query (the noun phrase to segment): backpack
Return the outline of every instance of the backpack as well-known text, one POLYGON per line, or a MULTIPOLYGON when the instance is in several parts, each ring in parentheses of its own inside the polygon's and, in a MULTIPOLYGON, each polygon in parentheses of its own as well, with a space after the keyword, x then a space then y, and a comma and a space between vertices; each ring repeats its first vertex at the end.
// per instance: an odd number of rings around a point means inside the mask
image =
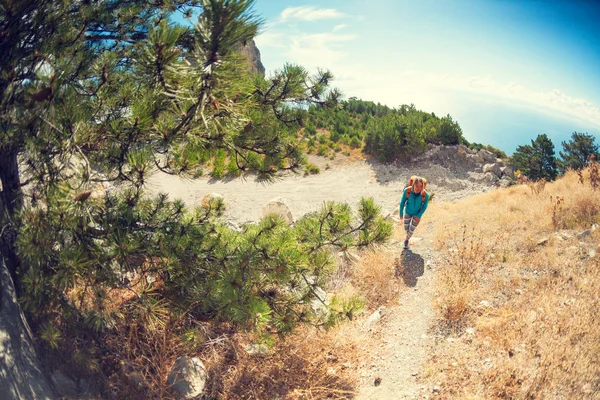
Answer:
MULTIPOLYGON (((412 190, 412 187, 417 176, 411 176, 407 186, 402 190, 407 190, 407 199, 409 198, 412 190)), ((422 198, 421 209, 426 199, 426 189, 427 181, 425 178, 421 178, 423 179, 423 188, 421 191, 421 200, 422 198)))

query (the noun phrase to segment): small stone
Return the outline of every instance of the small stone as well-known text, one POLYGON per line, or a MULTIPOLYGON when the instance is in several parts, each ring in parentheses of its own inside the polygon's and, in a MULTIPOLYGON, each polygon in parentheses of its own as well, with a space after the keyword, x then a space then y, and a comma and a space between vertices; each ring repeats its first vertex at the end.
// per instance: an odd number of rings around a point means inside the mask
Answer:
POLYGON ((576 235, 578 239, 583 239, 585 237, 589 236, 591 233, 591 229, 589 229, 584 231, 583 231, 576 235))
POLYGON ((376 377, 374 381, 374 386, 378 386, 380 385, 382 381, 381 377, 376 377))
POLYGON ((369 316, 366 322, 368 326, 369 325, 370 325, 380 321, 382 316, 381 309, 382 308, 379 308, 369 316))
POLYGON ((549 240, 549 239, 550 238, 547 237, 543 238, 537 242, 538 247, 539 246, 543 246, 547 244, 549 240))
POLYGON ((589 258, 593 258, 595 257, 597 253, 596 250, 592 249, 591 249, 588 254, 589 258))
POLYGON ((486 300, 482 300, 479 304, 479 306, 483 308, 487 308, 491 307, 491 304, 486 300))
POLYGON ((469 328, 466 328, 465 332, 469 335, 475 335, 475 329, 471 327, 467 327, 469 328))
POLYGON ((432 392, 435 393, 439 393, 441 389, 440 388, 439 386, 435 386, 432 388, 432 392))
POLYGON ((333 367, 329 367, 327 371, 327 374, 331 376, 335 376, 336 375, 336 371, 333 367))
POLYGON ((208 373, 206 368, 202 362, 196 357, 179 356, 175 362, 168 376, 167 382, 178 392, 181 397, 186 399, 193 398, 199 395, 203 392, 208 377, 208 373))

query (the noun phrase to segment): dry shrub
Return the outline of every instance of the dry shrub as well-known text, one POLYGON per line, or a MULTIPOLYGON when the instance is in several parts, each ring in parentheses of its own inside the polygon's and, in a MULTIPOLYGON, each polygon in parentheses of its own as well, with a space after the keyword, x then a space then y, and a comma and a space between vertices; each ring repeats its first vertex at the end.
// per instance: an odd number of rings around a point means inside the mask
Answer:
POLYGON ((600 193, 586 183, 583 187, 577 183, 577 174, 573 171, 560 180, 546 184, 546 191, 565 200, 558 220, 563 228, 575 228, 553 234, 552 207, 546 196, 537 196, 524 186, 503 189, 464 200, 450 206, 446 213, 438 215, 438 227, 445 237, 460 237, 462 228, 456 227, 454 214, 461 215, 463 223, 477 231, 488 257, 475 268, 465 268, 457 259, 456 246, 447 243, 441 247, 449 262, 439 273, 436 283, 438 303, 450 305, 440 313, 442 322, 455 321, 466 322, 472 330, 458 333, 456 341, 438 341, 432 352, 424 379, 432 385, 439 383, 441 390, 438 398, 533 399, 556 399, 560 398, 587 399, 600 398, 600 318, 597 311, 600 306, 600 256, 592 256, 600 237, 600 229, 584 237, 577 237, 580 229, 599 219, 600 193), (473 284, 466 287, 458 284, 461 271, 472 271, 473 284), (537 244, 542 237, 549 238, 543 246, 537 244), (480 306, 481 300, 487 300, 486 306, 480 306))
POLYGON ((297 333, 283 341, 277 341, 267 355, 249 355, 244 349, 244 343, 248 343, 248 338, 241 334, 229 341, 219 342, 207 347, 205 357, 210 358, 210 385, 207 389, 207 397, 212 398, 235 399, 264 399, 277 398, 282 399, 353 398, 356 390, 358 378, 356 368, 363 352, 363 344, 360 340, 361 334, 352 327, 347 326, 327 331, 322 331, 307 327, 300 329, 297 333))
POLYGON ((437 285, 442 290, 436 301, 436 307, 440 321, 440 327, 443 331, 456 332, 464 328, 468 322, 473 306, 472 292, 477 283, 477 277, 483 267, 492 248, 485 248, 483 241, 483 235, 463 225, 461 234, 450 241, 450 248, 444 254, 444 262, 445 266, 439 274, 437 285))
POLYGON ((395 277, 397 266, 394 252, 380 248, 377 250, 367 250, 361 256, 361 260, 352 273, 351 280, 352 285, 362 298, 365 300, 367 308, 372 309, 388 303, 393 299, 398 297, 400 289, 399 281, 395 277))
POLYGON ((531 181, 527 182, 527 184, 530 188, 532 193, 537 195, 544 191, 545 186, 547 182, 545 178, 542 178, 536 181, 531 181))
POLYGON ((554 229, 563 229, 588 228, 596 223, 600 223, 600 195, 589 186, 585 186, 571 191, 565 192, 564 196, 555 196, 551 197, 552 205, 552 218, 554 229), (563 199, 557 203, 558 197, 563 199))

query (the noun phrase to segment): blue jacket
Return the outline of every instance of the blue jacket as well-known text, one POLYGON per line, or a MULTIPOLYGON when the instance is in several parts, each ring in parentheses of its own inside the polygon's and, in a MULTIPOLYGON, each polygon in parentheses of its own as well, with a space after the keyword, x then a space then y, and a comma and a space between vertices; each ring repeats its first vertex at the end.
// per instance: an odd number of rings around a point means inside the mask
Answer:
POLYGON ((422 201, 422 197, 421 193, 415 193, 411 190, 410 198, 407 199, 407 188, 405 188, 402 197, 400 201, 399 213, 400 217, 403 217, 405 212, 408 215, 414 216, 420 219, 427 208, 430 195, 427 193, 424 201, 422 201))

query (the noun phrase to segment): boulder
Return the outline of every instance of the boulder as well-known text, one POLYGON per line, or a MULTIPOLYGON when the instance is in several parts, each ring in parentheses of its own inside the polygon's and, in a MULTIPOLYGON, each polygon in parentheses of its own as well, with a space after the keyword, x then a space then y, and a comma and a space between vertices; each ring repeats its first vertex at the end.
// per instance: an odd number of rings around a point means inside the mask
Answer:
POLYGON ((263 217, 270 215, 276 215, 282 218, 288 225, 292 225, 294 221, 292 213, 289 207, 283 198, 277 197, 268 202, 262 209, 262 213, 263 217))
POLYGON ((514 171, 511 166, 500 167, 502 176, 505 176, 511 179, 514 179, 514 171))
POLYGON ((499 165, 496 163, 492 163, 494 164, 485 164, 483 168, 483 172, 484 174, 490 172, 494 173, 496 176, 496 177, 500 178, 502 174, 502 172, 499 165))
POLYGON ((478 153, 483 161, 489 163, 494 163, 496 160, 496 158, 494 154, 487 150, 483 149, 481 149, 478 153))
POLYGON ((503 187, 507 187, 512 185, 513 184, 513 180, 509 179, 507 176, 503 176, 501 180, 498 182, 498 186, 503 187))
POLYGON ((202 362, 197 357, 179 356, 175 362, 168 376, 168 384, 172 385, 181 398, 188 399, 198 396, 204 391, 208 375, 206 368, 202 362))
POLYGON ((498 180, 498 176, 492 172, 488 172, 484 174, 484 177, 485 181, 491 184, 493 184, 497 182, 498 180))

